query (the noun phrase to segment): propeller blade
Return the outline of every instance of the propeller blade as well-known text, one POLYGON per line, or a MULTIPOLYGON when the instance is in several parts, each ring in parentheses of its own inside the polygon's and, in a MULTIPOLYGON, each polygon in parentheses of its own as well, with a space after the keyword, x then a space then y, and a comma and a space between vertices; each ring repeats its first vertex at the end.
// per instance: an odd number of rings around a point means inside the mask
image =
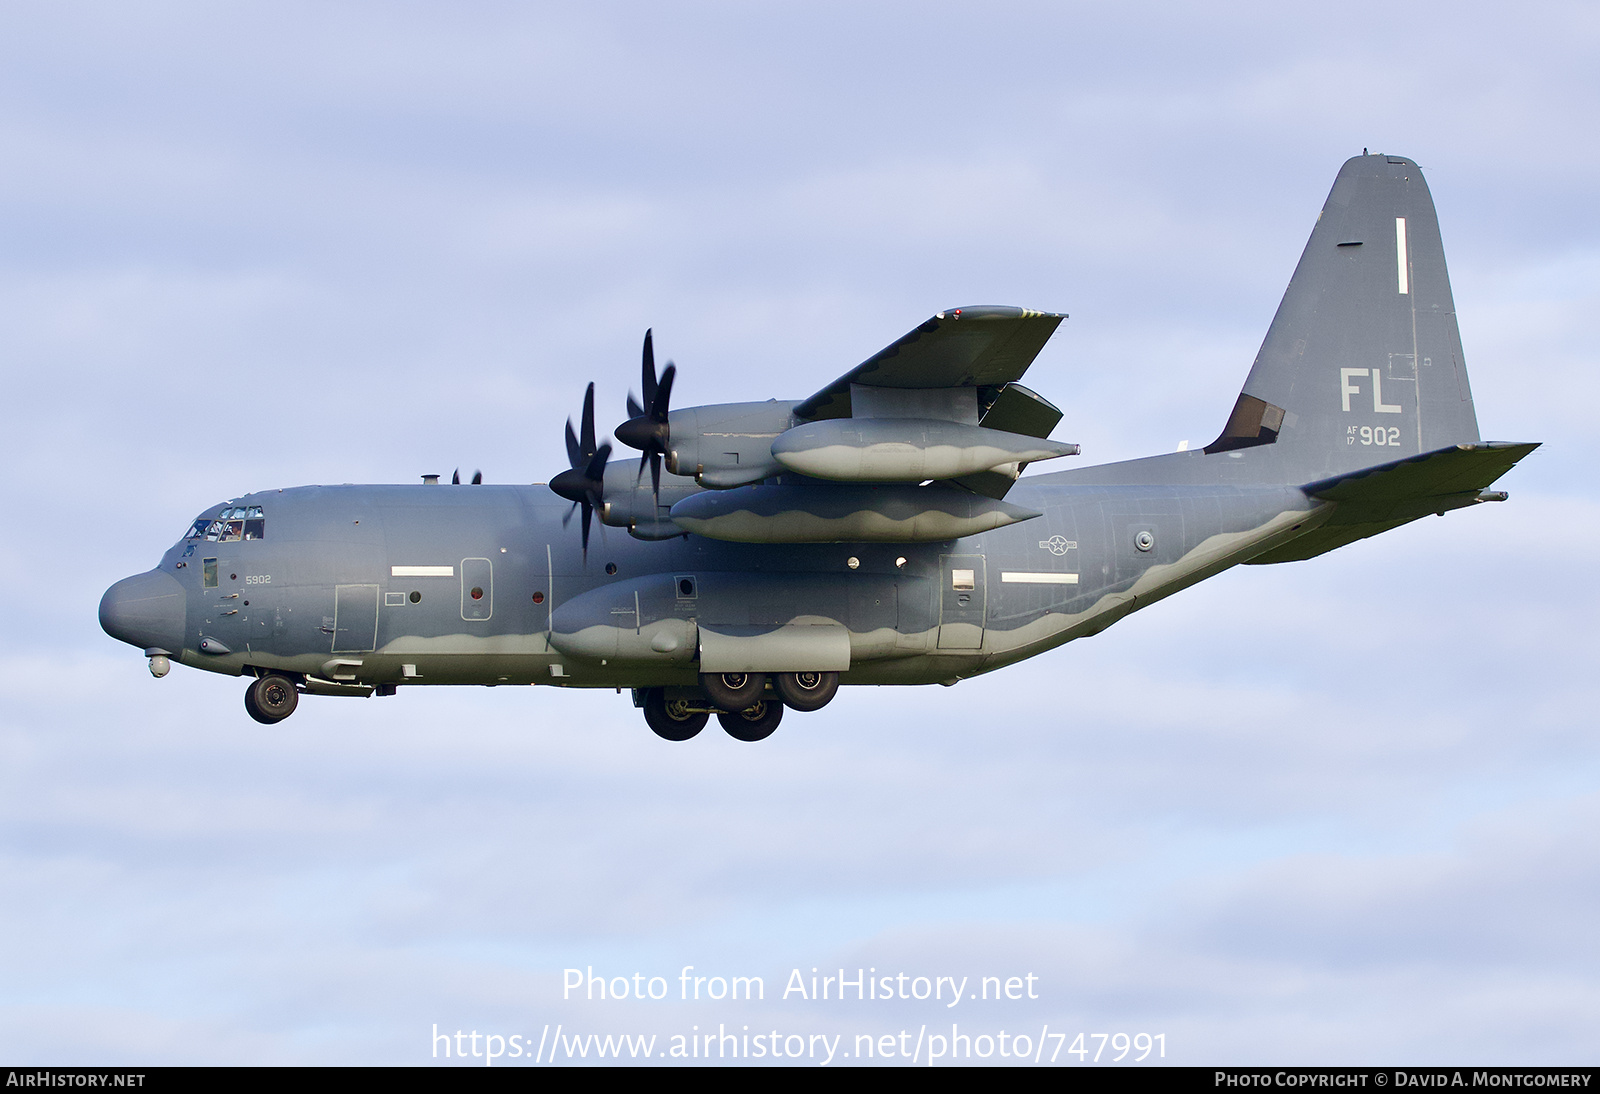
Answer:
POLYGON ((479 485, 483 484, 483 476, 481 470, 476 470, 471 480, 471 485, 479 485))
POLYGON ((582 464, 587 457, 580 446, 571 421, 569 417, 567 422, 565 435, 569 466, 576 467, 582 464))
POLYGON ((644 415, 646 411, 639 404, 630 390, 627 400, 627 406, 630 419, 644 415))
MULTIPOLYGON (((593 454, 596 450, 594 423, 594 385, 591 381, 587 388, 585 396, 581 421, 581 438, 582 450, 585 457, 593 454)), ((574 460, 574 467, 579 462, 574 460)))
POLYGON ((452 485, 460 485, 460 479, 459 468, 457 468, 452 475, 452 485))
POLYGON ((653 497, 658 509, 660 505, 659 498, 659 489, 662 466, 662 457, 656 453, 649 453, 648 457, 651 469, 653 497))
POLYGON ((589 543, 592 508, 586 499, 581 504, 582 511, 581 542, 584 561, 586 565, 587 548, 589 543))
POLYGON ((674 364, 669 361, 663 372, 653 398, 650 402, 650 417, 653 422, 660 424, 666 423, 670 404, 670 396, 676 370, 674 364))
POLYGON ((641 387, 643 402, 646 406, 650 405, 656 400, 657 382, 654 362, 653 345, 653 329, 647 329, 644 339, 642 355, 641 380, 641 387))
POLYGON ((607 443, 601 445, 590 460, 585 469, 585 477, 592 485, 592 489, 597 492, 603 489, 604 472, 613 447, 607 443))

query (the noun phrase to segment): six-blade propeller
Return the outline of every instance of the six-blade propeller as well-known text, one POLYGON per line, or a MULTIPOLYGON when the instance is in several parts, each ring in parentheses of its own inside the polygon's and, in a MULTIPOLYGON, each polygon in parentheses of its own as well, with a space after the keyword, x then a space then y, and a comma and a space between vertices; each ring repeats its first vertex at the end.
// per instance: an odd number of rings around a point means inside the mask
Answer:
POLYGON ((636 401, 630 392, 627 402, 630 418, 614 431, 619 441, 642 452, 638 475, 641 481, 646 464, 651 468, 653 494, 658 504, 662 459, 670 442, 670 430, 668 419, 671 392, 676 370, 672 361, 667 363, 658 380, 654 362, 652 332, 648 329, 643 342, 641 377, 644 406, 636 401))
MULTIPOLYGON (((581 422, 581 436, 575 434, 571 420, 567 422, 565 435, 570 467, 553 478, 549 484, 552 491, 582 508, 582 544, 585 561, 589 540, 592 512, 603 503, 604 472, 612 450, 610 443, 596 444, 594 421, 594 384, 590 383, 586 391, 581 422)), ((572 514, 571 509, 563 520, 564 525, 569 522, 572 514)))

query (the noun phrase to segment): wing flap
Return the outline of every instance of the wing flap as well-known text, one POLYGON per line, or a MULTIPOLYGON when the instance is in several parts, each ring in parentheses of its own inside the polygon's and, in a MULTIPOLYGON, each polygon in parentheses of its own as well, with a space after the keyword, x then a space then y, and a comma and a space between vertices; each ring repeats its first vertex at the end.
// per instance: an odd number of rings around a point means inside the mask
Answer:
POLYGON ((1039 438, 1047 438, 1062 418, 1063 412, 1042 396, 1018 383, 1009 383, 997 396, 979 423, 984 427, 1039 438))

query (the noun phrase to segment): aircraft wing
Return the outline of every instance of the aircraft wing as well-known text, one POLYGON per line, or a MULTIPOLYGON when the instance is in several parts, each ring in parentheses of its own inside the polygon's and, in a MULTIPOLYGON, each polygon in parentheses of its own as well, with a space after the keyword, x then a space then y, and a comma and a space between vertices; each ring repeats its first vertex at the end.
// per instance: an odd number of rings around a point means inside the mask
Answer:
POLYGON ((1066 315, 1002 306, 978 306, 940 312, 794 408, 798 418, 810 420, 851 417, 851 385, 916 389, 979 387, 980 413, 987 410, 1005 385, 1021 378, 1066 315))
POLYGON ((1331 517, 1316 529, 1251 560, 1249 564, 1266 564, 1306 559, 1426 516, 1486 501, 1504 500, 1504 495, 1487 495, 1484 490, 1536 447, 1538 443, 1483 442, 1453 446, 1306 485, 1307 495, 1338 503, 1331 517))

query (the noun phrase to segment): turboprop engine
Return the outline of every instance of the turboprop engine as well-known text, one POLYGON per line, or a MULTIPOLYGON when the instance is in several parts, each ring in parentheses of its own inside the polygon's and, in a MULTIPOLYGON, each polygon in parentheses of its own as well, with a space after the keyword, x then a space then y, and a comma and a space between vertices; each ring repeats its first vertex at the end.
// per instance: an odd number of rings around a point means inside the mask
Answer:
POLYGON ((657 471, 654 481, 641 478, 631 460, 625 463, 613 462, 605 467, 598 516, 606 526, 627 528, 636 539, 661 540, 684 534, 688 530, 677 526, 667 516, 672 505, 701 490, 693 480, 657 471))
POLYGON ((670 441, 666 449, 667 470, 677 475, 695 478, 701 485, 713 489, 728 489, 781 474, 784 469, 774 458, 771 444, 794 424, 793 401, 770 400, 762 402, 707 405, 672 411, 669 417, 670 441))
POLYGON ((1047 439, 1063 414, 1045 399, 1015 381, 1062 317, 1005 308, 984 308, 940 314, 808 400, 731 403, 671 409, 677 367, 670 362, 657 373, 651 332, 646 332, 641 355, 641 398, 628 397, 629 418, 615 429, 617 440, 642 452, 637 468, 605 465, 593 441, 586 398, 583 437, 569 439, 573 468, 553 488, 583 505, 586 526, 591 505, 605 525, 625 527, 638 539, 663 539, 686 534, 746 543, 933 542, 962 538, 1034 518, 1040 514, 1002 500, 1014 479, 1031 463, 1079 453, 1079 446, 1047 439))
POLYGON ((1015 478, 1015 469, 1023 464, 1077 454, 1080 446, 947 420, 908 418, 847 418, 809 422, 786 431, 771 444, 771 454, 785 469, 815 478, 844 482, 909 483, 956 478, 993 470, 1007 471, 1015 478))

